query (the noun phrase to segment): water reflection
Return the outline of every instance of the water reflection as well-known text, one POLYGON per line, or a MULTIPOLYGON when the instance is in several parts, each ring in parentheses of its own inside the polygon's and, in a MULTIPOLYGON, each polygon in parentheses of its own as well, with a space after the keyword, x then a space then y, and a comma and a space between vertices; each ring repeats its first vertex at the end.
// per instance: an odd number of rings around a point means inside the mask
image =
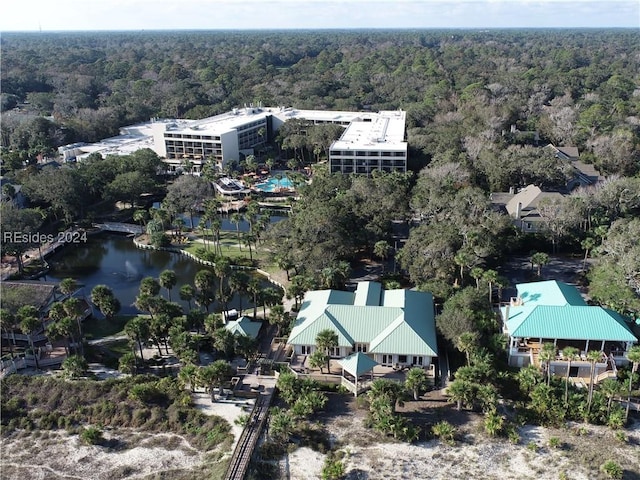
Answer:
MULTIPOLYGON (((87 243, 66 247, 47 259, 52 269, 42 280, 47 281, 59 281, 68 277, 74 278, 84 286, 84 292, 88 297, 92 289, 99 284, 104 284, 110 287, 121 302, 123 314, 133 314, 138 312, 133 304, 138 293, 140 280, 147 276, 158 277, 163 270, 169 269, 175 271, 178 281, 172 292, 172 299, 185 307, 188 303, 180 301, 178 293, 181 286, 187 283, 193 285, 194 276, 199 270, 211 268, 196 263, 183 256, 164 251, 142 250, 135 247, 130 237, 116 234, 99 234, 88 238, 87 243)), ((230 307, 237 307, 240 303, 240 299, 236 297, 230 302, 230 307)), ((250 300, 245 297, 242 303, 244 308, 248 308, 250 300)), ((214 311, 220 311, 219 305, 214 304, 214 311)), ((265 288, 271 285, 263 279, 265 288)), ((161 295, 165 295, 166 291, 162 289, 161 295)))

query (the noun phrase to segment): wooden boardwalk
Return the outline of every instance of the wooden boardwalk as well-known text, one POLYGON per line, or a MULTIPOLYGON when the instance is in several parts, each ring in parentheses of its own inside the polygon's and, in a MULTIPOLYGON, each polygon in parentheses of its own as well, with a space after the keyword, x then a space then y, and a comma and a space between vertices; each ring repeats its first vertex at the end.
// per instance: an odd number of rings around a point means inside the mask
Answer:
POLYGON ((260 394, 257 398, 249 420, 242 433, 234 451, 228 468, 225 476, 225 480, 243 480, 247 472, 255 447, 265 425, 268 415, 268 411, 273 395, 272 391, 266 393, 260 394))

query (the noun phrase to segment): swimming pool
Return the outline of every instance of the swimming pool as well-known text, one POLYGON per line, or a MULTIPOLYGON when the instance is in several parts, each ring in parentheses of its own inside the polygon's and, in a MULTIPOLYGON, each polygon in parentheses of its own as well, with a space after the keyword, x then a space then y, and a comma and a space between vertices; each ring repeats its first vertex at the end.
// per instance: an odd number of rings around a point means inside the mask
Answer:
POLYGON ((274 177, 270 177, 264 182, 258 183, 253 186, 258 190, 265 192, 276 192, 282 189, 287 190, 294 190, 293 184, 289 178, 284 176, 279 179, 274 177))

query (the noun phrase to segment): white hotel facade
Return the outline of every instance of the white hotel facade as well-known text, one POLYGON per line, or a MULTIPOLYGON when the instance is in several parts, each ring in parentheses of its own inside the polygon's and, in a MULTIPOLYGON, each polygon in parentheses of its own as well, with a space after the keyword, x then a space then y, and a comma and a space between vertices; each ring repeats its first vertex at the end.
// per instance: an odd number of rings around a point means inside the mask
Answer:
POLYGON ((405 125, 406 115, 404 111, 352 112, 314 110, 303 110, 281 107, 255 107, 251 106, 199 120, 156 120, 140 125, 122 128, 120 136, 90 145, 76 144, 59 148, 64 159, 81 159, 96 151, 103 156, 111 154, 129 154, 137 148, 151 148, 167 163, 169 171, 182 171, 188 163, 193 174, 199 174, 207 160, 212 159, 221 171, 229 161, 239 160, 264 145, 274 137, 280 127, 289 120, 300 119, 316 124, 331 123, 343 126, 345 130, 339 139, 332 144, 329 156, 330 170, 334 173, 359 173, 368 174, 375 170, 406 172, 407 166, 407 143, 405 139, 405 125))

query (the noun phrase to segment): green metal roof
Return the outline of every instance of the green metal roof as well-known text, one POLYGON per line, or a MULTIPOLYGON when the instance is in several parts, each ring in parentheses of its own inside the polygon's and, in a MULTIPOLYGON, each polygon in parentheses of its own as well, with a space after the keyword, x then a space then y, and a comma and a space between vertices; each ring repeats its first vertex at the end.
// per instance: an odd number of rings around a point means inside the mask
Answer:
POLYGON ((225 327, 229 331, 234 334, 245 335, 256 339, 263 323, 257 322, 252 321, 250 317, 243 316, 237 320, 229 322, 225 327))
POLYGON ((338 362, 342 367, 346 371, 355 377, 358 377, 372 370, 378 363, 366 354, 360 352, 356 352, 344 358, 338 362))
POLYGON ((376 282, 360 282, 355 293, 341 292, 347 295, 339 295, 334 291, 308 291, 287 343, 298 345, 315 345, 317 333, 328 328, 338 332, 339 346, 349 347, 357 343, 369 343, 369 352, 376 353, 437 356, 437 347, 433 306, 433 298, 430 293, 405 290, 382 291, 381 285, 376 282), (342 303, 350 299, 348 304, 342 303), (340 302, 334 305, 333 301, 340 302))
MULTIPOLYGON (((572 340, 588 340, 627 341, 637 341, 623 317, 614 311, 597 306, 578 306, 536 305, 530 306, 508 307, 509 316, 506 323, 509 336, 520 338, 548 338, 572 340)), ((508 308, 503 307, 503 318, 508 308)))
POLYGON ((566 305, 583 306, 587 304, 576 287, 559 281, 552 280, 548 281, 526 283, 517 285, 518 297, 523 301, 524 305, 551 305, 562 306, 566 305))

